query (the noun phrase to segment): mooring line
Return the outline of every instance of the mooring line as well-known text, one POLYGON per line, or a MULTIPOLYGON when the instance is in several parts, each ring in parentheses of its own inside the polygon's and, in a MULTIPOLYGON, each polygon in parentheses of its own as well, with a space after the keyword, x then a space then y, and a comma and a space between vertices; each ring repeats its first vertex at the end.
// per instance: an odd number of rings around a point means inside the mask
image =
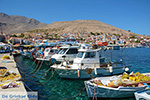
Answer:
POLYGON ((42 82, 45 83, 49 82, 54 75, 55 71, 56 70, 53 71, 52 69, 52 74, 46 82, 42 82))
MULTIPOLYGON (((43 63, 43 61, 40 65, 40 66, 37 70, 33 75, 31 73, 31 76, 25 79, 29 79, 33 76, 37 74, 37 73, 40 69, 43 63)), ((30 75, 25 75, 28 76, 30 75)))
MULTIPOLYGON (((17 63, 16 63, 18 66, 17 65, 18 69, 20 68, 21 69, 24 69, 17 63)), ((33 71, 34 72, 38 66, 37 64, 36 67, 33 71)), ((22 73, 26 73, 27 72, 23 72, 20 70, 22 73)), ((31 74, 31 73, 30 72, 30 74, 31 74)))
MULTIPOLYGON (((36 61, 34 59, 34 61, 30 67, 26 69, 27 68, 25 68, 19 67, 24 70, 28 70, 34 65, 36 61)), ((20 66, 18 63, 16 64, 20 66)), ((16 63, 16 60, 15 61, 16 63)))
POLYGON ((29 72, 29 74, 31 74, 37 69, 39 64, 41 63, 39 61, 35 68, 32 72, 29 72))
MULTIPOLYGON (((49 81, 53 76, 55 72, 55 70, 53 71, 52 69, 52 74, 49 79, 45 82, 40 83, 39 81, 39 83, 44 86, 46 86, 45 83, 49 82, 49 81)), ((84 87, 79 93, 74 96, 66 98, 61 98, 66 100, 68 99, 71 99, 81 94, 81 92, 86 88, 84 87)), ((24 83, 28 89, 32 91, 33 93, 33 90, 31 89, 24 83)), ((47 96, 39 95, 40 97, 47 98, 47 96)), ((42 90, 38 92, 43 92, 45 90, 42 90)), ((50 68, 49 67, 49 69, 50 69, 50 68)))
MULTIPOLYGON (((16 63, 18 68, 19 68, 25 71, 28 71, 29 70, 29 68, 28 69, 22 68, 18 63, 16 63)), ((31 67, 30 68, 31 68, 31 67)))
MULTIPOLYGON (((29 87, 27 84, 24 83, 26 82, 23 82, 27 88, 32 92, 36 92, 34 91, 30 88, 29 87)), ((47 98, 47 96, 39 95, 40 97, 47 98)))
MULTIPOLYGON (((50 82, 50 80, 53 76, 55 72, 55 71, 52 70, 52 74, 49 79, 45 82, 44 83, 47 83, 49 80, 50 82)), ((19 70, 23 75, 24 73, 24 79, 26 79, 25 76, 29 76, 29 75, 25 75, 26 72, 24 72, 19 69, 19 70)), ((45 72, 47 73, 51 68, 51 67, 45 72)), ((35 77, 38 78, 35 76, 34 75, 37 73, 37 72, 33 75, 30 76, 33 76, 35 78, 35 77)), ((40 66, 38 70, 39 70, 41 66, 40 66)), ((28 77, 27 79, 29 79, 28 77)), ((43 85, 45 84, 41 84, 43 85)), ((41 62, 41 64, 42 64, 42 63, 41 62)), ((44 75, 44 77, 45 77, 45 76, 44 75)))

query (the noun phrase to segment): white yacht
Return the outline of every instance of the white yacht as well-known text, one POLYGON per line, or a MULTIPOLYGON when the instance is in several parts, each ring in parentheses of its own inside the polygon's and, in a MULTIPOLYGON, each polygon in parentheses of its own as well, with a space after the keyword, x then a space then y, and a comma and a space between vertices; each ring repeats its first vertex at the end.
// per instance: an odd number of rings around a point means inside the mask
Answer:
POLYGON ((56 47, 51 48, 53 47, 49 47, 45 48, 45 49, 43 53, 44 54, 43 57, 37 57, 36 60, 45 61, 49 61, 51 58, 51 56, 57 53, 59 49, 56 47))
POLYGON ((64 57, 65 55, 65 59, 70 62, 72 62, 76 56, 77 55, 79 46, 73 46, 68 45, 60 47, 60 49, 57 53, 57 54, 52 55, 52 57, 50 58, 56 59, 57 62, 61 62, 64 61, 64 57))
POLYGON ((73 64, 69 64, 69 63, 66 58, 65 61, 58 65, 56 65, 56 64, 50 67, 54 68, 61 78, 78 79, 88 79, 92 77, 102 76, 109 75, 119 74, 130 71, 129 70, 128 66, 126 66, 122 61, 118 62, 106 62, 104 57, 100 56, 102 55, 102 49, 91 49, 87 47, 83 47, 77 51, 79 51, 79 52, 76 58, 74 59, 73 64))

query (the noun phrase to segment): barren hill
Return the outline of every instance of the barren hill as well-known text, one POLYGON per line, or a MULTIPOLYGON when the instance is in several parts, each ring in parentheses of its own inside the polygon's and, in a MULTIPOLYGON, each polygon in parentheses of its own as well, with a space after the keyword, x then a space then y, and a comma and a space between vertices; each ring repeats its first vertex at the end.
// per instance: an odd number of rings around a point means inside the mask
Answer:
POLYGON ((0 32, 13 33, 17 33, 17 32, 21 33, 19 32, 24 32, 38 28, 45 26, 46 24, 40 22, 32 18, 28 18, 23 16, 13 15, 10 16, 4 13, 0 13, 0 32))
POLYGON ((62 33, 83 33, 96 32, 101 33, 99 32, 108 33, 123 34, 125 35, 134 34, 134 33, 124 30, 118 28, 111 25, 109 25, 105 23, 95 20, 78 20, 74 21, 67 21, 55 22, 51 24, 49 24, 42 28, 44 29, 51 30, 51 32, 62 33))
MULTIPOLYGON (((51 24, 47 24, 49 25, 40 22, 32 18, 28 18, 23 16, 11 15, 11 16, 4 13, 0 13, 0 32, 11 33, 20 33, 27 32, 26 34, 28 34, 32 35, 33 32, 34 33, 38 33, 36 32, 45 33, 57 33, 55 34, 64 33, 88 33, 92 32, 105 33, 109 33, 113 34, 113 33, 117 34, 121 34, 128 35, 134 34, 134 33, 124 30, 118 28, 108 24, 95 20, 85 20, 67 21, 54 22, 51 24), (29 33, 26 31, 30 31, 30 33, 29 33)), ((36 34, 33 34, 34 35, 36 34)))

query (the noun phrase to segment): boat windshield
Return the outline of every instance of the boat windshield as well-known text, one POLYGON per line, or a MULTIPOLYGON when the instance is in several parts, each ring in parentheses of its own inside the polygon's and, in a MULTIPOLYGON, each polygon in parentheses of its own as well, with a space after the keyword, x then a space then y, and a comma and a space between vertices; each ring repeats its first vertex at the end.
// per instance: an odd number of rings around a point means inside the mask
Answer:
POLYGON ((50 53, 57 53, 58 51, 59 50, 55 50, 51 49, 50 53))
POLYGON ((82 58, 84 53, 85 52, 80 52, 77 54, 77 58, 82 58))
POLYGON ((51 48, 50 53, 54 53, 54 49, 53 51, 51 48))
POLYGON ((57 53, 58 54, 64 54, 67 50, 69 48, 63 48, 62 50, 57 53))
POLYGON ((46 49, 45 52, 49 52, 50 49, 46 49))
POLYGON ((59 54, 59 52, 63 49, 59 49, 57 53, 55 54, 59 54))
POLYGON ((96 52, 86 52, 84 59, 85 58, 95 58, 96 54, 96 52))

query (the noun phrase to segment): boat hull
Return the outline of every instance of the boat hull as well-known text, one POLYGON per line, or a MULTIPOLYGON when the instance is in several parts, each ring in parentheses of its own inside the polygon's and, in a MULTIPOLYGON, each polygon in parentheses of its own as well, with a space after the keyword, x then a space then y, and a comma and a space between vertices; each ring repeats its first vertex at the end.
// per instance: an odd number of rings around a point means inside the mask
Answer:
POLYGON ((21 55, 25 58, 28 58, 32 60, 33 59, 32 54, 33 53, 24 53, 21 55))
POLYGON ((121 74, 125 72, 125 67, 119 67, 113 68, 113 72, 110 72, 109 68, 107 67, 97 68, 96 70, 92 69, 84 69, 80 70, 76 69, 62 68, 58 67, 60 68, 54 67, 52 65, 52 68, 54 68, 61 78, 76 79, 90 79, 92 77, 106 76, 113 75, 121 74), (93 71, 89 74, 88 71, 91 70, 93 71))
POLYGON ((92 97, 98 98, 96 97, 101 98, 125 98, 134 97, 134 92, 147 88, 145 87, 121 87, 115 88, 100 86, 95 85, 97 84, 91 84, 87 81, 83 82, 85 83, 86 90, 89 98, 94 98, 92 97))
POLYGON ((144 90, 138 91, 134 93, 136 100, 150 100, 150 89, 146 89, 144 90))

